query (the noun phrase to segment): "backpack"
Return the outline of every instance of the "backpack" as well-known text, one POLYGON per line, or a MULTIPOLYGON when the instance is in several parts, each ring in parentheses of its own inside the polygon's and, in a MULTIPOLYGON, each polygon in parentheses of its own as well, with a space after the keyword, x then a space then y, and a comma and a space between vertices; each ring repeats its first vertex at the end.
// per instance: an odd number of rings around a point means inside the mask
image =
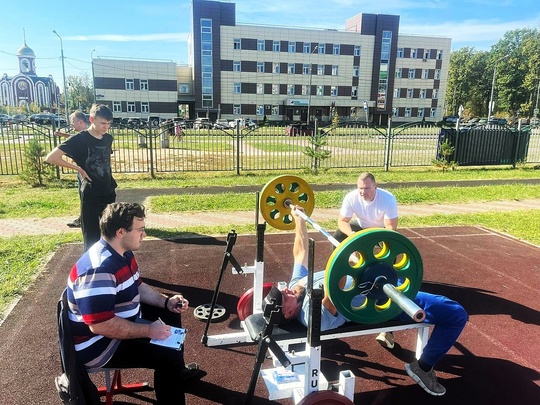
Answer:
POLYGON ((57 313, 60 355, 62 370, 63 373, 59 376, 55 377, 55 385, 61 400, 63 404, 70 405, 86 405, 101 404, 97 389, 91 380, 85 366, 78 360, 73 342, 70 321, 68 315, 67 289, 64 289, 57 305, 57 313))

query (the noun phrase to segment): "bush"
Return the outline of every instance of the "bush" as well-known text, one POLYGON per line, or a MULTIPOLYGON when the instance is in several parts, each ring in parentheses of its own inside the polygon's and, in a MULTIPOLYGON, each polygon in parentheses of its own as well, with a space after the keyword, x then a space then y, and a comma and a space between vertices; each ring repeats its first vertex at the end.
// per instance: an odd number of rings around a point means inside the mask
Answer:
POLYGON ((45 181, 54 179, 54 167, 44 162, 45 154, 45 148, 35 139, 31 139, 26 146, 24 152, 24 168, 21 177, 27 183, 34 187, 41 187, 45 186, 45 181))

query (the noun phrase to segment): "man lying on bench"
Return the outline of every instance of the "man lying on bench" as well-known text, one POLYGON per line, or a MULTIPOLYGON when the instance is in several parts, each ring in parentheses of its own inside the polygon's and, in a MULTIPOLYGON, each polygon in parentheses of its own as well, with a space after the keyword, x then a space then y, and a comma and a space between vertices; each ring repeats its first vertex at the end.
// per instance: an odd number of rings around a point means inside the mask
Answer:
MULTIPOLYGON (((420 358, 405 366, 406 373, 427 392, 432 395, 438 396, 445 395, 446 389, 437 380, 433 367, 450 349, 461 333, 468 319, 467 313, 460 304, 445 297, 423 292, 419 292, 413 301, 427 313, 424 322, 433 324, 434 328, 420 358)), ((306 223, 304 219, 298 215, 297 211, 303 208, 292 207, 291 212, 294 217, 295 227, 295 236, 293 248, 294 266, 291 280, 287 288, 280 291, 276 287, 272 288, 267 297, 276 299, 281 302, 282 312, 285 319, 297 318, 304 326, 308 326, 309 306, 309 299, 306 295, 306 290, 309 241, 306 223)), ((338 312, 325 290, 322 302, 321 325, 321 331, 337 328, 350 320, 338 312)), ((313 275, 313 286, 317 286, 324 282, 325 272, 320 270, 313 275)), ((396 318, 403 321, 413 321, 407 314, 403 313, 396 318)))

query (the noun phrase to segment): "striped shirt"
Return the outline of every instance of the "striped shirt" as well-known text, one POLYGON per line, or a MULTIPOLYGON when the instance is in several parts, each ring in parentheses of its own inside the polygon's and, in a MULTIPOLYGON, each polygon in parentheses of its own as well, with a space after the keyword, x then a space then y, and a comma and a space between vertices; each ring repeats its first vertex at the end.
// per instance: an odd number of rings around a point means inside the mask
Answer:
POLYGON ((127 251, 122 257, 103 239, 99 240, 75 264, 71 270, 68 280, 68 287, 69 315, 75 347, 81 361, 89 368, 102 367, 109 361, 121 341, 92 333, 89 326, 110 320, 116 316, 133 321, 140 317, 140 297, 138 287, 141 283, 138 267, 133 252, 127 251))

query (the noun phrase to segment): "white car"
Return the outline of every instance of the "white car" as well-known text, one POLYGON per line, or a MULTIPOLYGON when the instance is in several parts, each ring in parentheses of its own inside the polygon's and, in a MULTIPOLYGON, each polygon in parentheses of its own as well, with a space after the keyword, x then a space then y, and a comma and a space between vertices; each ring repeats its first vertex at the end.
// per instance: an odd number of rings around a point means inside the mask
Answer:
POLYGON ((213 127, 215 129, 222 129, 231 128, 227 119, 217 119, 214 124, 213 127))
POLYGON ((212 124, 210 122, 208 118, 197 118, 194 123, 193 125, 193 129, 212 128, 212 124))

